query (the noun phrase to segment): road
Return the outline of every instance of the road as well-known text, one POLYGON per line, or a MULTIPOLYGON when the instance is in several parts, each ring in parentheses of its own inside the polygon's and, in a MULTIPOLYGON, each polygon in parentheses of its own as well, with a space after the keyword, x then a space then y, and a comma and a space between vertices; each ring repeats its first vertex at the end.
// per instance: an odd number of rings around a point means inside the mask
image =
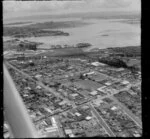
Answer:
MULTIPOLYGON (((49 87, 45 86, 42 82, 35 80, 29 75, 26 73, 25 73, 22 71, 18 69, 12 65, 7 62, 6 61, 6 65, 7 65, 15 70, 24 76, 30 79, 35 82, 46 90, 50 92, 56 96, 70 103, 71 105, 72 103, 73 108, 77 108, 75 107, 81 106, 87 104, 90 100, 82 104, 80 104, 77 106, 76 105, 75 103, 71 101, 66 98, 65 98, 62 96, 57 92, 49 87)), ((59 113, 57 113, 55 114, 51 114, 44 117, 36 121, 36 122, 45 118, 47 118, 51 116, 53 116, 57 114, 59 113)), ((73 109, 71 108, 69 109, 61 112, 58 114, 69 111, 71 109, 73 109)))
MULTIPOLYGON (((109 94, 105 96, 101 97, 100 96, 100 100, 104 99, 105 98, 110 98, 111 99, 122 108, 122 109, 135 123, 141 128, 142 128, 142 124, 141 120, 132 113, 129 109, 116 99, 113 95, 118 93, 121 91, 117 91, 113 94, 109 94)), ((127 87, 121 90, 122 91, 128 90, 130 87, 130 86, 127 87)))
POLYGON ((103 126, 111 137, 115 137, 115 135, 107 124, 96 110, 92 104, 89 104, 90 107, 93 112, 96 116, 101 125, 103 126))
POLYGON ((59 98, 60 98, 70 103, 70 105, 71 103, 73 107, 77 106, 71 101, 66 98, 65 98, 57 92, 51 88, 47 86, 45 86, 42 82, 34 80, 31 76, 26 73, 25 73, 21 70, 18 69, 7 62, 6 61, 6 65, 10 66, 12 68, 24 76, 31 79, 32 80, 42 87, 46 90, 50 92, 59 98))
MULTIPOLYGON (((91 111, 93 115, 93 116, 96 120, 99 125, 102 126, 101 122, 100 124, 98 118, 96 116, 93 111, 91 111)), ((111 137, 111 136, 104 127, 103 128, 107 134, 111 137)))
POLYGON ((59 136, 61 137, 65 137, 64 133, 63 132, 63 128, 61 127, 61 123, 60 123, 58 118, 59 118, 57 114, 55 117, 55 118, 58 128, 59 136))
MULTIPOLYGON (((115 94, 119 93, 120 91, 124 91, 129 89, 131 87, 129 86, 123 89, 118 91, 116 89, 116 92, 112 94, 108 94, 105 96, 99 98, 101 99, 105 99, 103 98, 109 97, 113 99, 125 112, 139 127, 143 127, 142 126, 141 120, 137 117, 134 117, 136 116, 121 103, 114 97, 112 96, 115 94)), ((38 84, 46 90, 50 92, 56 96, 66 101, 71 104, 72 104, 73 108, 77 107, 74 102, 71 101, 66 98, 65 98, 57 92, 51 88, 47 86, 45 86, 42 82, 34 80, 31 76, 18 69, 7 62, 6 65, 10 66, 12 68, 26 77, 30 78, 32 80, 38 84)), ((108 133, 111 137, 115 137, 114 133, 111 130, 107 124, 97 111, 91 103, 89 104, 91 105, 89 105, 96 116, 98 120, 104 127, 107 131, 108 133)), ((82 104, 78 106, 84 105, 85 104, 82 104)), ((71 109, 66 110, 68 111, 71 109)), ((108 76, 109 78, 111 77, 109 76, 108 76)), ((105 73, 104 75, 106 76, 105 73)), ((60 113, 62 113, 61 111, 60 113)), ((50 114, 49 116, 51 116, 50 114)), ((48 117, 47 115, 46 117, 48 117)))
POLYGON ((113 99, 115 103, 117 103, 125 112, 140 128, 142 128, 142 124, 141 120, 137 117, 127 108, 125 107, 127 106, 125 106, 114 97, 111 97, 111 99, 113 99))

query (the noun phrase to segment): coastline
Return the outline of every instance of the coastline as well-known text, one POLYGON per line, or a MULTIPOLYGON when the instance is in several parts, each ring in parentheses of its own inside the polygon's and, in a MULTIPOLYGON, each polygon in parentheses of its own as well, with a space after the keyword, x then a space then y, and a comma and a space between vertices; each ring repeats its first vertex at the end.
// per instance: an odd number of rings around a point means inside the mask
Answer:
MULTIPOLYGON (((40 42, 44 44, 38 47, 40 48, 41 50, 43 46, 44 49, 50 49, 48 48, 52 45, 64 45, 72 46, 83 42, 92 44, 92 47, 88 47, 87 50, 93 49, 95 48, 102 49, 112 47, 120 47, 129 46, 140 45, 140 26, 136 26, 124 23, 120 23, 120 19, 118 20, 114 19, 116 20, 94 20, 90 19, 89 23, 91 24, 89 25, 80 27, 72 28, 62 28, 61 31, 70 33, 69 34, 69 36, 49 36, 35 37, 19 38, 22 40, 26 40, 36 42, 40 42), (102 26, 101 27, 101 28, 98 27, 102 26), (117 40, 115 39, 118 38, 117 40), (119 29, 118 27, 119 25, 119 29), (113 30, 112 28, 113 26, 113 30), (126 31, 125 29, 126 27, 126 31)), ((87 20, 83 20, 86 22, 87 22, 87 20)), ((51 29, 54 30, 56 29, 51 29)))

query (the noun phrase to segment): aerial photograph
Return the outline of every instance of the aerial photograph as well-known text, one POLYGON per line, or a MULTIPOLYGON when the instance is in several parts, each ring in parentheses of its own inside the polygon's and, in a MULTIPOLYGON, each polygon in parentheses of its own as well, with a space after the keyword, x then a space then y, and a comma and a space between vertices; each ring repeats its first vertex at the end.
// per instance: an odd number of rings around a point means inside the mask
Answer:
POLYGON ((62 1, 58 0, 46 1, 6 1, 2 1, 3 11, 3 68, 4 74, 3 78, 4 82, 3 92, 4 96, 3 119, 3 138, 70 138, 75 137, 79 138, 84 137, 142 137, 142 114, 141 91, 141 0, 66 0, 62 1))

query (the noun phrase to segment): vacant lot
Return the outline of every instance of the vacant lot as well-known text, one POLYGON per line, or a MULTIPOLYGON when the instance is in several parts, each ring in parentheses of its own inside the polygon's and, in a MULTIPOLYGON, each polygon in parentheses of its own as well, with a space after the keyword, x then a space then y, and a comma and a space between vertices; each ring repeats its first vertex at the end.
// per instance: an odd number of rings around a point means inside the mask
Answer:
POLYGON ((87 80, 80 80, 80 81, 73 83, 77 86, 85 89, 93 90, 97 90, 96 89, 103 86, 102 84, 97 83, 93 81, 87 80))
POLYGON ((109 78, 103 74, 99 73, 95 74, 97 75, 92 75, 90 78, 98 82, 100 82, 109 78))

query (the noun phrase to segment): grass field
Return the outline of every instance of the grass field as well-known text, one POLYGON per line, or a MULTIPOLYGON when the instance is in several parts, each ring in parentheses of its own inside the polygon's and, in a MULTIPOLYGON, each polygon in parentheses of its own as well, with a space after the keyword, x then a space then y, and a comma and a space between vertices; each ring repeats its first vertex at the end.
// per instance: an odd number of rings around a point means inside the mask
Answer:
POLYGON ((57 57, 62 56, 72 56, 77 55, 75 56, 80 55, 84 55, 84 53, 82 49, 80 48, 62 48, 58 49, 53 49, 53 51, 51 51, 47 50, 49 51, 45 53, 45 52, 38 55, 42 55, 41 56, 43 55, 48 56, 59 56, 57 57))
POLYGON ((79 81, 74 83, 75 85, 85 89, 93 90, 97 90, 96 89, 103 86, 102 84, 97 83, 93 81, 87 80, 81 80, 79 81))

